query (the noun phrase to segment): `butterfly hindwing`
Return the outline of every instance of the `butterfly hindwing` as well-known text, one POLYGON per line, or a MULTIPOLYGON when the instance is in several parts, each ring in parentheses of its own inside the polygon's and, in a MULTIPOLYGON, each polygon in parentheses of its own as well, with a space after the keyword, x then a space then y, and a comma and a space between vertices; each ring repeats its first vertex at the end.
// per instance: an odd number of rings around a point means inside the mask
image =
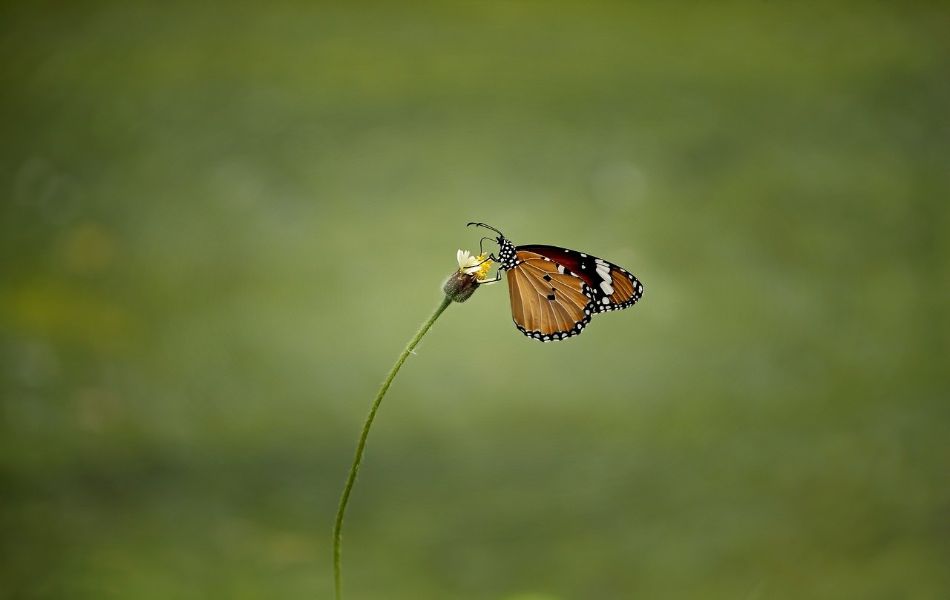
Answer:
POLYGON ((623 309, 631 306, 639 300, 643 292, 642 283, 632 274, 617 265, 603 259, 573 250, 556 246, 540 245, 517 246, 517 253, 531 253, 548 259, 558 265, 558 272, 579 278, 585 282, 592 295, 592 312, 600 312, 623 309))

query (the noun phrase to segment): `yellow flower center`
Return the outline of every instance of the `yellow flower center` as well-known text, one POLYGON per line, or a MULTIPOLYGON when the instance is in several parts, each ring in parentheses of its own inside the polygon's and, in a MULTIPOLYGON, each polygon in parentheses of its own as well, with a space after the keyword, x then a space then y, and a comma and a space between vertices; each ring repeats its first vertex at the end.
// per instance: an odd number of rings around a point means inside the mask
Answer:
POLYGON ((482 254, 476 257, 476 261, 481 262, 478 268, 478 270, 473 273, 478 280, 482 280, 487 278, 487 274, 491 267, 494 261, 487 260, 487 254, 482 254))

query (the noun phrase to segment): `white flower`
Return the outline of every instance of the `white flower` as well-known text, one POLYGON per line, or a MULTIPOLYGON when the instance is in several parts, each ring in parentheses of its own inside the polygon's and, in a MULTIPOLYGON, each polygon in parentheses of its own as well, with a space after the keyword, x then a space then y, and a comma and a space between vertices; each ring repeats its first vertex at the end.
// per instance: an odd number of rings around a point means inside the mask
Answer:
POLYGON ((478 266, 479 261, 477 256, 472 255, 469 251, 460 249, 457 252, 457 259, 460 272, 467 273, 471 273, 478 269, 479 265, 478 266))
POLYGON ((473 275, 479 283, 484 282, 493 263, 485 254, 479 255, 472 255, 469 251, 460 249, 457 252, 457 259, 459 266, 459 272, 464 274, 473 275))
POLYGON ((487 274, 494 262, 485 254, 473 255, 467 251, 459 249, 457 252, 458 270, 452 274, 443 286, 443 290, 448 297, 457 302, 464 302, 482 285, 492 284, 499 279, 487 280, 487 274))

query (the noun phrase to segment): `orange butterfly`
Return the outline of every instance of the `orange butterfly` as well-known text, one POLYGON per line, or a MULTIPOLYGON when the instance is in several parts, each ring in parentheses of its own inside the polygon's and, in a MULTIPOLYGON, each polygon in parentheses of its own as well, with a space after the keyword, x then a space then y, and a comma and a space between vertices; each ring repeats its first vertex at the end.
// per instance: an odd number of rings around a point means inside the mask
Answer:
POLYGON ((498 233, 499 257, 491 256, 507 274, 513 320, 520 331, 527 336, 543 342, 565 339, 581 333, 594 314, 614 310, 621 310, 633 305, 643 296, 643 285, 635 276, 619 266, 591 255, 560 247, 544 245, 515 246, 498 230, 484 223, 469 223, 498 233))

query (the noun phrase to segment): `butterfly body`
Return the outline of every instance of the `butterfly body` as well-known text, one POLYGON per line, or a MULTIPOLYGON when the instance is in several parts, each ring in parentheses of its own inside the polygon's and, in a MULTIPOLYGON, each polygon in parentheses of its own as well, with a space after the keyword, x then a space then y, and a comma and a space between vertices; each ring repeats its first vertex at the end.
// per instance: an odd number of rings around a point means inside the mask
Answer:
POLYGON ((643 284, 628 271, 603 259, 585 253, 556 246, 542 245, 530 245, 516 246, 501 233, 483 224, 478 224, 498 232, 499 255, 498 260, 500 269, 506 271, 513 319, 517 327, 524 335, 543 342, 560 340, 580 334, 596 313, 624 309, 635 304, 643 295, 643 284))

